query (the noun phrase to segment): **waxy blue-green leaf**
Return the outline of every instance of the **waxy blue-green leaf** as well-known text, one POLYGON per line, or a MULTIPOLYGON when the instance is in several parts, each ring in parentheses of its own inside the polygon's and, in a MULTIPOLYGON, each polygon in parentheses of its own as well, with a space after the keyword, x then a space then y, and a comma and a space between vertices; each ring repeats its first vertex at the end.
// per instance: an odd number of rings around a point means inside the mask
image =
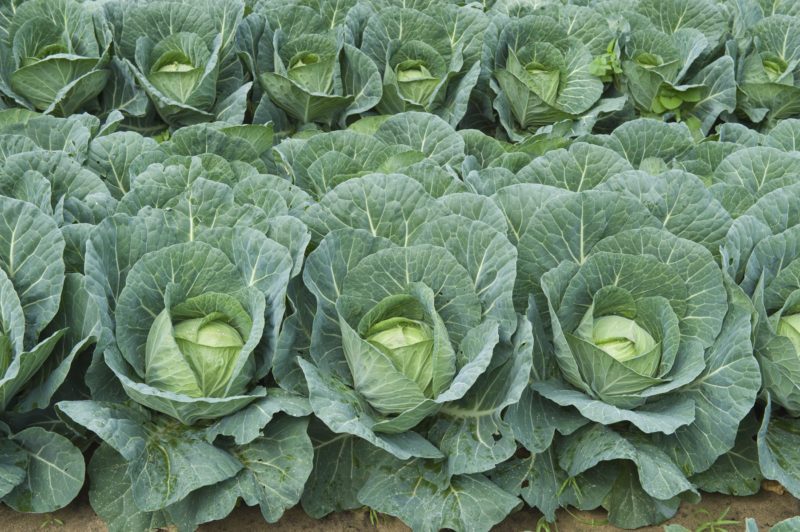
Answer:
POLYGON ((800 492, 800 471, 798 467, 797 453, 799 440, 798 436, 799 424, 796 418, 782 416, 774 411, 771 400, 768 398, 762 422, 757 436, 758 456, 761 471, 765 478, 777 481, 795 496, 800 492))
POLYGON ((656 163, 660 165, 669 165, 675 160, 679 160, 690 152, 694 143, 689 129, 683 124, 670 124, 651 119, 642 118, 626 122, 618 127, 609 135, 586 137, 586 141, 607 147, 619 153, 636 169, 656 163))
POLYGON ((77 358, 89 356, 87 352, 100 336, 100 320, 98 311, 85 288, 85 277, 75 273, 65 275, 64 287, 61 296, 61 307, 46 331, 65 331, 54 347, 49 357, 34 376, 26 384, 25 391, 15 399, 15 410, 19 412, 27 412, 32 410, 46 408, 62 385, 71 383, 70 371, 77 358))
POLYGON ((375 136, 388 144, 403 146, 423 153, 425 157, 441 166, 449 166, 457 169, 464 157, 464 142, 460 135, 445 121, 435 116, 418 112, 407 112, 392 116, 377 129, 375 136))
MULTIPOLYGON (((658 227, 659 223, 642 204, 630 198, 606 192, 592 191, 560 195, 542 203, 538 210, 527 210, 516 206, 521 200, 515 197, 516 187, 508 187, 495 196, 504 212, 513 212, 514 217, 521 217, 525 226, 519 229, 512 227, 518 250, 518 275, 514 290, 515 305, 519 309, 526 305, 529 294, 533 293, 540 297, 539 280, 544 273, 565 261, 582 264, 591 253, 593 246, 604 238, 624 230, 639 227, 658 227)), ((535 185, 519 185, 519 187, 533 187, 535 185)), ((520 188, 518 192, 530 190, 528 188, 520 188)))
POLYGON ((81 452, 66 438, 54 432, 49 432, 39 427, 30 427, 10 437, 28 456, 25 480, 3 497, 3 502, 18 511, 39 513, 52 511, 64 507, 74 499, 83 486, 85 467, 81 452))
POLYGON ((288 153, 280 151, 284 156, 284 160, 289 166, 288 171, 295 184, 313 196, 321 197, 338 185, 348 179, 373 171, 379 171, 395 156, 400 156, 409 149, 390 145, 371 136, 347 130, 320 134, 312 137, 298 145, 297 152, 288 157, 288 153))
POLYGON ((320 518, 332 512, 356 509, 363 505, 356 496, 369 477, 373 469, 383 460, 395 460, 391 455, 361 438, 347 434, 337 434, 331 431, 320 421, 313 419, 309 426, 309 432, 314 448, 314 456, 312 472, 304 489, 301 502, 304 511, 314 518, 320 518))
POLYGON ((557 187, 577 192, 595 188, 615 175, 632 169, 631 165, 617 153, 609 149, 580 142, 576 142, 570 145, 569 149, 554 150, 536 158, 517 173, 516 178, 519 183, 535 183, 557 187))
POLYGON ((155 512, 141 511, 136 505, 131 492, 132 488, 128 474, 127 461, 108 444, 102 443, 93 454, 88 466, 89 475, 92 480, 89 498, 92 508, 106 523, 110 531, 114 532, 128 530, 132 528, 141 529, 153 528, 164 526, 169 519, 163 511, 155 512))
POLYGON ((755 415, 749 414, 740 425, 734 448, 722 456, 707 470, 690 478, 702 491, 714 493, 721 493, 738 496, 752 495, 760 491, 763 478, 758 460, 756 436, 759 426, 755 415))
POLYGON ((559 464, 571 477, 590 469, 603 461, 625 460, 632 462, 635 468, 628 464, 618 469, 617 477, 602 504, 609 512, 609 520, 618 526, 635 527, 663 520, 672 516, 677 510, 680 495, 688 495, 696 501, 700 498, 693 486, 678 467, 671 461, 670 457, 655 445, 634 439, 628 439, 600 424, 582 429, 567 439, 558 451, 559 464), (585 452, 588 447, 596 449, 591 453, 585 452))
POLYGON ((310 207, 302 217, 319 240, 334 230, 346 228, 360 229, 370 232, 373 236, 386 238, 398 245, 409 245, 428 222, 446 215, 448 211, 431 197, 418 182, 402 174, 370 174, 363 177, 349 180, 339 185, 322 197, 318 204, 310 207))
POLYGON ((487 318, 500 322, 502 338, 506 341, 517 327, 512 300, 513 280, 515 276, 515 250, 504 234, 478 221, 469 221, 459 216, 447 216, 426 223, 421 231, 411 239, 412 245, 429 244, 445 248, 466 268, 473 280, 474 288, 479 295, 482 308, 481 319, 487 318))
POLYGON ((312 412, 307 398, 286 392, 278 387, 267 391, 267 396, 252 403, 243 409, 218 421, 208 428, 206 437, 208 441, 213 442, 218 436, 232 436, 238 445, 248 444, 260 436, 262 430, 273 418, 279 411, 295 417, 308 416, 312 412))
POLYGON ((323 373, 311 363, 302 359, 298 361, 305 376, 308 385, 310 401, 315 414, 334 432, 355 435, 388 452, 401 459, 407 459, 413 457, 439 458, 443 456, 439 450, 419 434, 410 430, 394 434, 375 433, 370 427, 377 422, 370 414, 371 408, 357 393, 335 377, 323 373))
POLYGON ((40 333, 56 314, 64 281, 64 263, 61 257, 64 247, 64 241, 53 220, 29 203, 5 197, 0 197, 2 212, 0 219, 0 265, 17 292, 25 320, 25 347, 33 347, 40 333))
POLYGON ((734 216, 740 215, 761 197, 771 191, 797 183, 800 172, 800 158, 795 154, 768 147, 752 147, 735 152, 722 161, 714 173, 711 191, 734 216))
POLYGON ((0 447, 3 451, 2 460, 0 463, 0 498, 4 497, 25 480, 28 457, 26 453, 17 445, 8 439, 3 439, 0 443, 0 447))
POLYGON ((507 230, 506 220, 502 212, 496 204, 489 198, 485 196, 463 192, 456 192, 439 197, 439 202, 455 214, 468 219, 485 223, 501 233, 505 234, 507 230))
POLYGON ((347 380, 349 373, 342 348, 341 330, 336 309, 336 302, 340 295, 345 277, 351 269, 366 257, 391 246, 391 242, 384 238, 377 238, 362 230, 350 231, 343 230, 330 233, 309 257, 303 275, 304 282, 317 300, 311 336, 310 356, 318 366, 347 380))
POLYGON ((244 466, 230 454, 206 442, 202 430, 194 429, 169 421, 160 425, 158 420, 145 413, 112 405, 104 405, 90 400, 61 403, 61 410, 74 421, 91 429, 125 458, 128 469, 127 476, 131 485, 131 494, 137 508, 143 511, 157 511, 181 500, 194 490, 231 478, 244 466), (105 414, 101 419, 95 417, 98 413, 105 414))
POLYGON ((766 146, 777 148, 789 152, 795 152, 800 151, 800 121, 797 119, 787 119, 779 122, 765 137, 764 142, 766 146))
POLYGON ((504 490, 522 497, 526 503, 542 512, 548 520, 554 521, 558 507, 572 506, 582 509, 593 509, 598 507, 611 489, 613 482, 618 470, 612 462, 603 463, 576 477, 572 478, 559 466, 555 448, 550 447, 544 451, 525 458, 514 458, 499 465, 492 475, 492 480, 504 490))
POLYGON ((460 475, 452 477, 447 485, 440 486, 426 478, 426 463, 421 460, 413 460, 403 464, 389 463, 377 469, 360 491, 358 497, 362 503, 380 512, 399 517, 416 530, 433 531, 443 528, 486 530, 500 522, 520 504, 519 499, 501 489, 482 475, 460 475))
POLYGON ((631 195, 648 208, 653 215, 662 222, 663 227, 677 236, 699 243, 716 255, 732 221, 731 216, 719 202, 710 193, 702 181, 691 174, 675 170, 671 170, 656 176, 639 171, 619 173, 606 181, 599 188, 605 190, 619 191, 631 195))
POLYGON ((153 139, 131 132, 116 132, 111 134, 93 139, 89 145, 88 163, 89 167, 102 176, 114 197, 118 199, 129 190, 131 177, 129 171, 134 159, 142 153, 155 150, 158 145, 153 139))
POLYGON ((510 356, 500 365, 491 369, 477 380, 474 386, 463 398, 445 405, 428 435, 448 457, 448 474, 462 474, 484 472, 510 457, 516 449, 513 427, 500 416, 505 407, 516 403, 527 385, 534 339, 529 322, 520 316, 512 346, 501 345, 494 349, 512 349, 510 356))
POLYGON ((11 124, 3 127, 3 133, 23 136, 33 141, 36 145, 45 150, 65 152, 81 164, 86 160, 90 141, 95 126, 100 124, 97 118, 86 114, 80 115, 74 115, 66 119, 60 119, 46 115, 32 114, 24 120, 12 120, 11 124))
POLYGON ((704 34, 708 41, 709 48, 713 49, 721 40, 727 31, 727 19, 725 11, 718 5, 709 0, 702 0, 695 2, 691 0, 669 0, 665 2, 659 2, 655 0, 645 0, 637 7, 639 12, 648 17, 662 31, 673 34, 683 28, 690 28, 698 30, 704 34))
POLYGON ((237 493, 247 505, 259 505, 262 515, 267 522, 274 523, 278 521, 286 510, 294 506, 299 501, 308 477, 311 472, 313 453, 312 442, 307 433, 308 418, 281 417, 268 425, 263 435, 244 445, 235 448, 236 457, 242 462, 243 468, 236 477, 237 493))
POLYGON ((694 423, 659 441, 659 445, 668 448, 683 471, 700 472, 709 468, 717 458, 734 446, 738 425, 751 409, 755 401, 761 379, 750 343, 750 309, 745 297, 737 288, 726 283, 728 306, 719 335, 705 353, 706 366, 698 378, 681 389, 681 393, 695 402, 696 419, 694 423))

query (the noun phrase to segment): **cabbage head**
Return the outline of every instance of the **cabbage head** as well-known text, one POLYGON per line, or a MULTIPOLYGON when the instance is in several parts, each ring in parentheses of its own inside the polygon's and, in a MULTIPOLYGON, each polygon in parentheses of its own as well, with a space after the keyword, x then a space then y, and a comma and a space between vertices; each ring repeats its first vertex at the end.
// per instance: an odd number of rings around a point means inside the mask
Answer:
POLYGON ((449 3, 434 3, 414 8, 403 6, 398 2, 389 2, 387 6, 378 5, 367 21, 363 34, 361 47, 377 66, 383 80, 383 95, 376 108, 380 113, 393 114, 405 111, 425 111, 438 115, 455 127, 465 115, 470 98, 481 72, 480 63, 483 33, 488 25, 488 19, 483 12, 471 6, 459 6, 449 3))
POLYGON ((797 36, 796 30, 800 17, 790 15, 776 14, 761 19, 749 29, 747 44, 743 45, 740 72, 738 78, 738 108, 751 122, 774 125, 778 120, 795 116, 800 112, 800 40, 797 36))
POLYGON ((617 14, 628 20, 631 28, 624 41, 621 80, 637 111, 643 116, 654 116, 686 122, 690 127, 706 136, 722 112, 734 112, 736 105, 735 61, 727 55, 718 56, 715 51, 721 49, 728 27, 729 14, 716 3, 708 0, 668 0, 664 2, 647 0, 631 6, 635 9, 617 14))
POLYGON ((307 433, 308 400, 267 385, 285 309, 290 278, 297 273, 307 238, 299 238, 295 252, 267 235, 286 237, 303 224, 285 215, 288 206, 278 194, 261 207, 236 201, 234 186, 240 183, 268 187, 268 177, 250 168, 250 175, 236 177, 230 166, 211 171, 203 167, 203 160, 221 164, 215 157, 176 156, 172 164, 152 163, 132 179, 132 188, 120 199, 118 212, 92 229, 86 246, 87 289, 100 309, 101 336, 97 349, 100 356, 85 376, 93 392, 91 400, 63 401, 57 406, 63 415, 97 435, 102 442, 90 461, 91 501, 95 510, 110 523, 123 527, 133 519, 145 517, 151 522, 175 524, 188 529, 227 516, 239 498, 262 507, 265 518, 273 522, 298 501, 311 467, 312 449, 307 433), (260 488, 268 483, 262 461, 284 456, 286 447, 293 448, 293 462, 285 464, 282 479, 268 482, 281 493, 260 488), (130 503, 120 512, 103 504, 109 496, 125 496, 130 503), (121 471, 112 484, 107 482, 109 469, 121 471), (116 422, 97 424, 98 419, 116 422), (215 504, 202 503, 213 497, 215 504))
MULTIPOLYGON (((309 256, 303 274, 305 288, 296 295, 302 304, 285 324, 285 337, 298 347, 277 353, 273 374, 283 387, 305 391, 320 422, 311 428, 320 448, 319 463, 338 465, 314 470, 302 503, 315 516, 332 511, 331 503, 343 508, 366 504, 402 517, 422 528, 438 529, 457 522, 468 528, 464 515, 454 508, 419 516, 411 509, 423 501, 412 486, 430 479, 430 498, 445 505, 452 489, 462 489, 473 497, 491 496, 505 510, 518 504, 486 476, 500 462, 512 456, 517 447, 511 428, 500 416, 505 407, 516 401, 528 382, 533 338, 529 321, 513 312, 512 297, 516 252, 504 232, 502 216, 489 199, 456 192, 404 174, 374 173, 347 179, 328 190, 302 216, 318 243, 309 256), (415 501, 406 508, 392 508, 387 493, 401 490, 415 501), (331 494, 325 487, 352 477, 358 479, 351 492, 331 494), (360 450, 335 461, 342 444, 360 450), (390 208, 397 216, 383 216, 390 208)), ((480 529, 493 525, 499 513, 481 516, 480 529)), ((439 117, 426 130, 430 136, 437 125, 448 127, 439 117)), ((403 118, 412 122, 417 113, 406 113, 403 118)))
POLYGON ((181 126, 217 120, 235 123, 242 123, 250 85, 245 83, 243 71, 235 52, 235 32, 244 12, 244 4, 237 0, 204 0, 200 2, 155 0, 140 2, 113 1, 102 4, 105 23, 114 36, 115 53, 126 76, 134 78, 138 87, 136 91, 145 93, 157 115, 170 126, 181 126))
POLYGON ((260 107, 273 116, 277 113, 287 115, 298 127, 311 122, 326 124, 343 124, 348 116, 371 109, 381 98, 380 76, 376 67, 363 51, 354 45, 340 21, 327 18, 331 13, 346 14, 346 9, 340 9, 339 3, 321 2, 321 12, 303 4, 269 5, 262 3, 256 6, 253 13, 247 17, 239 31, 238 42, 240 54, 263 95, 260 107))
POLYGON ((0 93, 28 108, 63 116, 69 115, 92 105, 92 101, 100 94, 109 79, 110 37, 101 24, 96 24, 92 9, 87 8, 86 4, 72 0, 32 0, 20 4, 13 10, 6 27, 0 31, 0 93))
POLYGON ((538 331, 531 386, 518 405, 511 408, 506 418, 518 428, 518 438, 533 455, 502 466, 502 487, 515 486, 527 501, 551 512, 550 501, 588 509, 603 506, 616 526, 632 528, 663 521, 676 512, 681 500, 698 498, 691 476, 711 468, 717 458, 733 448, 739 425, 754 404, 760 384, 757 362, 752 354, 750 305, 744 293, 725 279, 713 254, 703 245, 671 233, 637 197, 598 190, 567 192, 543 185, 521 184, 500 189, 494 197, 512 225, 519 255, 516 303, 519 308, 527 303, 538 331), (528 461, 535 471, 544 460, 558 462, 558 478, 569 479, 566 489, 552 499, 537 502, 530 496, 542 486, 537 478, 514 473, 528 461), (641 508, 634 512, 622 501, 634 496, 641 508), (655 481, 651 466, 669 479, 655 481))
POLYGON ((603 81, 592 73, 593 56, 588 47, 577 38, 569 35, 566 28, 550 17, 542 15, 530 15, 520 18, 509 19, 498 17, 494 24, 502 23, 493 54, 493 85, 498 96, 494 105, 506 130, 511 133, 515 130, 534 132, 537 128, 565 120, 579 118, 589 111, 601 98, 604 88, 603 81))

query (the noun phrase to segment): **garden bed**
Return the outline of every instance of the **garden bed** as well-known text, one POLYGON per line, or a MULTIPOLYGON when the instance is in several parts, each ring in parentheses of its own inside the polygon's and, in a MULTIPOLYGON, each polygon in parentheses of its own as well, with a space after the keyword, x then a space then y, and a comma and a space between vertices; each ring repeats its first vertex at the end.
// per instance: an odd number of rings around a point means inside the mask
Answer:
MULTIPOLYGON (((756 494, 765 482, 800 498, 800 33, 800 1, 784 0, 0 0, 0 499, 3 528, 131 531, 264 528, 267 521, 282 529, 534 530, 565 529, 658 527, 672 518, 694 530, 711 523, 763 528, 800 512, 789 494, 756 494)), ((800 516, 775 527, 774 532, 798 532, 800 516)))
MULTIPOLYGON (((683 504, 677 515, 664 524, 679 524, 694 530, 722 518, 738 523, 716 528, 712 532, 740 532, 746 518, 754 518, 762 530, 767 530, 775 523, 800 514, 800 501, 786 493, 781 494, 763 490, 757 494, 746 497, 737 497, 715 494, 705 494, 700 504, 683 504)), ((400 520, 385 515, 373 516, 366 510, 333 514, 319 520, 310 518, 299 508, 290 509, 276 524, 266 524, 257 508, 239 507, 224 520, 200 526, 201 532, 231 532, 271 530, 286 532, 336 532, 355 531, 398 532, 410 530, 400 520)), ((66 508, 47 515, 20 514, 0 505, 0 520, 4 532, 32 532, 38 530, 65 532, 103 532, 108 529, 101 519, 95 515, 84 496, 66 508)), ((551 526, 549 530, 563 532, 609 532, 620 530, 605 523, 603 511, 586 512, 562 509, 557 512, 556 526, 551 526)), ((527 508, 513 514, 492 530, 499 532, 518 532, 522 530, 537 530, 536 526, 543 522, 540 513, 527 508)), ((638 529, 642 532, 662 532, 663 526, 653 526, 638 529)))

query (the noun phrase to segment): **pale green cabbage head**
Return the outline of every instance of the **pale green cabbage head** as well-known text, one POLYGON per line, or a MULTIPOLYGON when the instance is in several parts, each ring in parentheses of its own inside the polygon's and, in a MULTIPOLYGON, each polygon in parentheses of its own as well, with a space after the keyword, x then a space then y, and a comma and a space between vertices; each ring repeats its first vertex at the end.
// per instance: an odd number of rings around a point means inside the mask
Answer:
POLYGON ((594 321, 591 338, 586 338, 619 362, 627 362, 647 354, 657 347, 657 343, 650 334, 633 320, 624 317, 612 315, 613 316, 604 316, 594 321))
POLYGON ((245 393, 250 384, 255 368, 252 353, 248 358, 241 373, 235 374, 236 366, 253 324, 247 312, 235 298, 222 294, 210 293, 189 300, 171 309, 165 308, 154 321, 148 333, 145 356, 145 383, 160 389, 193 397, 223 397, 245 393))
POLYGON ((797 353, 800 353, 800 314, 792 314, 790 315, 784 316, 779 320, 777 328, 777 333, 782 336, 787 337, 792 343, 797 353))
POLYGON ((400 317, 394 317, 382 321, 372 326, 367 333, 367 341, 382 351, 392 362, 396 369, 415 382, 427 397, 433 397, 432 384, 432 358, 434 347, 433 332, 430 326, 422 321, 400 317))

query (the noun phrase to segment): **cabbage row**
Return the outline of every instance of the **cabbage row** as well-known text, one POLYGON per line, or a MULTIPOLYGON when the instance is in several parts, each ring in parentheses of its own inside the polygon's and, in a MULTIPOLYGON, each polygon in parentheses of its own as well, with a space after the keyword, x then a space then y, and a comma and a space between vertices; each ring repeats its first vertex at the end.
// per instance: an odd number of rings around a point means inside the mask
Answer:
POLYGON ((298 503, 312 517, 364 507, 398 517, 415 530, 487 530, 521 507, 535 508, 553 522, 557 508, 606 509, 610 523, 625 529, 660 523, 706 491, 748 496, 770 478, 800 498, 800 118, 800 10, 794 2, 684 0, 502 1, 483 3, 378 0, 1 0, 0 13, 0 502, 20 512, 51 512, 69 504, 86 485, 92 507, 112 530, 145 530, 173 525, 184 531, 225 517, 239 505, 258 506, 269 523, 298 503))
POLYGON ((459 2, 454 0, 197 0, 3 0, 0 11, 0 92, 6 105, 64 116, 83 111, 105 118, 116 111, 124 115, 128 127, 147 134, 207 121, 274 123, 277 130, 288 133, 312 127, 341 128, 364 116, 415 111, 433 113, 453 126, 476 127, 518 142, 543 128, 570 135, 587 134, 597 125, 607 130, 638 115, 682 121, 698 136, 707 135, 717 121, 740 121, 767 128, 800 112, 800 39, 796 31, 800 10, 793 0, 573 0, 459 2))

